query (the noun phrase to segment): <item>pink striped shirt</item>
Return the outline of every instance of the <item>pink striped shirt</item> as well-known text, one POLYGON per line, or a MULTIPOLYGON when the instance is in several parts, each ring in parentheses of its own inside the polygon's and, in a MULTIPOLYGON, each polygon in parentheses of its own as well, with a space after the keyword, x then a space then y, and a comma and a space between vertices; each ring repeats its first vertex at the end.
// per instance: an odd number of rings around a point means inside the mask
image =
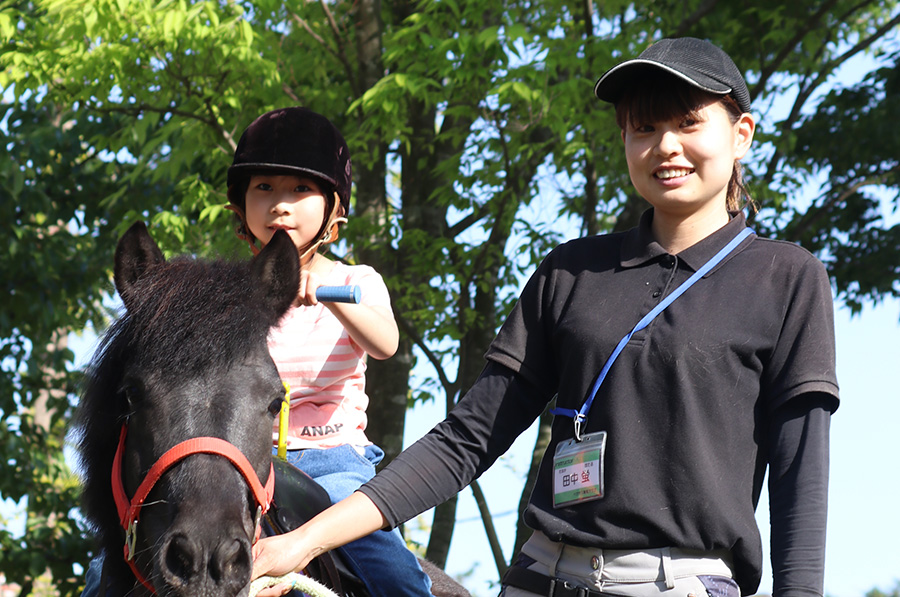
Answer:
MULTIPOLYGON (((268 341, 270 353, 283 380, 290 385, 291 401, 287 447, 291 449, 333 447, 344 444, 363 446, 371 444, 364 432, 367 423, 366 410, 369 401, 365 389, 366 354, 351 338, 339 320, 323 304, 313 306, 292 307, 277 327, 270 332, 268 341)), ((390 307, 390 298, 382 278, 373 268, 363 265, 351 266, 336 261, 334 268, 324 279, 323 285, 355 284, 361 286, 362 304, 390 307)), ((277 421, 272 439, 277 441, 277 421)))

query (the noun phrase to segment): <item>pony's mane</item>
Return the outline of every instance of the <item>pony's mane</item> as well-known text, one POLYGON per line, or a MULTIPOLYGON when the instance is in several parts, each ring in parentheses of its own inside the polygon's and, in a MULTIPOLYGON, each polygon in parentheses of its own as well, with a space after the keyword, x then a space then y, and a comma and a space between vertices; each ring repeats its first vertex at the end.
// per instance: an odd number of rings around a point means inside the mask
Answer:
POLYGON ((110 489, 110 473, 120 425, 128 415, 128 405, 122 393, 124 363, 137 355, 142 371, 165 371, 166 375, 181 377, 214 365, 234 362, 254 342, 264 341, 269 328, 276 323, 265 309, 254 308, 259 292, 254 283, 249 262, 203 261, 180 257, 155 267, 135 283, 131 296, 136 297, 130 309, 111 325, 87 369, 79 409, 74 428, 83 479, 83 501, 84 515, 97 534, 100 545, 113 553, 121 552, 122 535, 110 489))

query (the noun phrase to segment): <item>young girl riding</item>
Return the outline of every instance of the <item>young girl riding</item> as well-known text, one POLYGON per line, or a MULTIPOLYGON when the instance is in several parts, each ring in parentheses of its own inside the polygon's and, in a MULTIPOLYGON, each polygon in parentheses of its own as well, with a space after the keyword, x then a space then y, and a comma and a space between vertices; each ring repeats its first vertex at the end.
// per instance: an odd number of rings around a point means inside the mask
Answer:
POLYGON ((447 418, 358 491, 290 534, 260 541, 253 574, 280 574, 302 567, 312 556, 375 529, 391 528, 450 497, 488 468, 556 397, 551 440, 523 518, 534 531, 503 580, 503 596, 562 595, 644 597, 735 597, 756 592, 761 578, 762 546, 754 515, 764 478, 768 475, 774 593, 777 597, 823 595, 829 421, 838 404, 831 288, 823 263, 797 245, 756 237, 740 211, 746 201, 738 162, 749 151, 755 129, 748 89, 737 67, 722 50, 702 39, 665 39, 603 74, 593 90, 600 99, 614 104, 632 184, 649 205, 636 229, 574 240, 555 248, 537 269, 487 352, 483 374, 447 418))
MULTIPOLYGON (((287 460, 321 484, 334 502, 344 499, 372 477, 384 454, 365 434, 368 400, 365 384, 366 354, 379 360, 391 357, 398 347, 398 332, 386 287, 380 275, 368 265, 348 265, 328 258, 318 250, 336 240, 349 212, 351 185, 351 163, 348 148, 337 128, 325 117, 301 106, 270 111, 253 121, 242 135, 227 175, 229 206, 238 216, 238 233, 257 253, 280 229, 288 232, 300 255, 301 280, 295 304, 269 336, 269 349, 281 376, 290 389, 290 409, 287 439, 287 460), (320 286, 357 285, 361 290, 361 303, 319 302, 315 293, 320 286)), ((364 581, 372 596, 430 596, 430 582, 397 531, 378 531, 341 549, 351 569, 364 581)))

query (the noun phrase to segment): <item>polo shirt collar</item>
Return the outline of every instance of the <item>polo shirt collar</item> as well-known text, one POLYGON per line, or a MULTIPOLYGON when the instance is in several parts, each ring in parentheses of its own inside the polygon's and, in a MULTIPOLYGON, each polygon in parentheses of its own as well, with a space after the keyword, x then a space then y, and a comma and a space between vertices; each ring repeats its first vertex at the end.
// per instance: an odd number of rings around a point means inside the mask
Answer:
MULTIPOLYGON (((653 238, 651 227, 653 215, 653 207, 643 212, 638 226, 626 232, 621 248, 620 265, 624 268, 636 267, 669 253, 653 238)), ((730 242, 746 225, 746 219, 743 212, 730 212, 731 218, 727 224, 704 239, 679 253, 677 258, 694 271, 700 268, 720 250, 730 242)))

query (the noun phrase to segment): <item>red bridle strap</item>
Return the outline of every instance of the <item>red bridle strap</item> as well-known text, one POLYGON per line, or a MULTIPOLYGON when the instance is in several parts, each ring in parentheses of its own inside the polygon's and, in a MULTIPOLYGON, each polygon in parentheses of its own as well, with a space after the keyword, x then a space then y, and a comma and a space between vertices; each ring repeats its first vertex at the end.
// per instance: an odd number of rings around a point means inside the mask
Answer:
POLYGON ((202 453, 219 455, 227 459, 235 466, 245 479, 258 504, 256 540, 259 534, 258 516, 266 513, 273 498, 275 479, 273 464, 270 464, 268 479, 264 487, 246 457, 232 444, 222 439, 213 437, 201 437, 188 439, 172 447, 153 465, 139 486, 131 500, 127 498, 122 479, 122 462, 127 431, 127 426, 123 424, 112 468, 112 490, 120 522, 126 533, 124 555, 137 579, 153 593, 153 589, 137 570, 133 562, 136 528, 141 509, 148 494, 166 471, 179 462, 189 456, 202 453))

